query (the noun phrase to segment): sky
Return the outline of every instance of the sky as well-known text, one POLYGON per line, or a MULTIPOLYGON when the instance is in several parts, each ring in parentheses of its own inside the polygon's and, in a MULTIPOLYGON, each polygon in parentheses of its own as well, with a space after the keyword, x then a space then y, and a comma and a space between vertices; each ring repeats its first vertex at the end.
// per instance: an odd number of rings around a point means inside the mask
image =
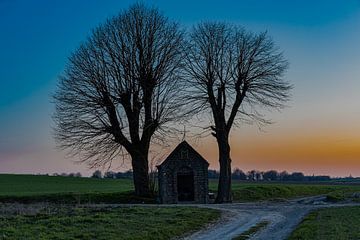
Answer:
MULTIPOLYGON (((256 125, 242 125, 231 132, 231 148, 232 166, 247 171, 251 169, 301 171, 307 174, 322 174, 334 176, 360 176, 360 0, 336 1, 267 1, 263 0, 194 1, 187 0, 177 1, 154 0, 142 2, 157 7, 167 16, 188 28, 197 23, 208 20, 224 21, 240 25, 254 32, 267 31, 291 64, 285 76, 294 86, 291 100, 282 112, 266 112, 266 116, 275 122, 259 130, 256 125)), ((0 173, 30 173, 79 172, 88 175, 93 171, 85 165, 75 164, 76 158, 66 158, 64 152, 57 149, 53 137, 54 124, 51 118, 54 110, 51 97, 55 90, 59 75, 63 72, 69 55, 85 40, 93 28, 131 5, 135 1, 68 0, 40 1, 0 0, 0 173)), ((190 142, 210 163, 210 168, 218 168, 218 156, 216 143, 212 136, 190 142)), ((131 165, 118 163, 116 169, 127 168, 131 165)))

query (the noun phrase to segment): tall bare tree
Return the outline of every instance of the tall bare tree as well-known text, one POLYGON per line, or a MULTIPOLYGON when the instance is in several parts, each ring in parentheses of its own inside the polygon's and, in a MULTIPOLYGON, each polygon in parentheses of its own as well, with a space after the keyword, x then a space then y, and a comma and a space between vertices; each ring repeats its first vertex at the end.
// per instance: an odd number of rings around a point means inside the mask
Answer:
POLYGON ((189 47, 187 51, 187 72, 190 85, 188 89, 188 97, 193 107, 199 111, 210 111, 214 124, 211 128, 212 134, 217 140, 219 153, 220 175, 216 203, 231 201, 231 164, 229 136, 232 126, 240 124, 242 120, 264 124, 269 122, 256 110, 258 106, 281 109, 289 98, 289 92, 291 85, 282 78, 288 65, 281 52, 275 47, 273 42, 266 33, 254 34, 238 27, 221 23, 207 23, 198 24, 193 30, 189 38, 189 47))
POLYGON ((86 162, 91 167, 98 167, 110 164, 115 159, 121 158, 125 154, 130 154, 134 175, 134 183, 136 195, 149 195, 148 157, 150 144, 153 139, 159 139, 168 123, 178 118, 182 104, 179 98, 183 84, 181 83, 180 70, 183 58, 183 34, 176 23, 170 21, 160 13, 157 9, 149 8, 141 4, 135 4, 115 17, 110 19, 105 23, 94 30, 92 34, 70 57, 65 72, 61 78, 54 97, 56 108, 54 118, 56 123, 55 136, 60 146, 72 154, 79 155, 82 162, 86 162))

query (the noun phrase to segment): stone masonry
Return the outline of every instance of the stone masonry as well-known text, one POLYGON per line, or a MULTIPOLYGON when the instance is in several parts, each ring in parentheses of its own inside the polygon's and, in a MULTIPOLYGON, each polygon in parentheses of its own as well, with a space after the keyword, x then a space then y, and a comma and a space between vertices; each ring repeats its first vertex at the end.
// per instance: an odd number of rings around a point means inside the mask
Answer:
POLYGON ((185 141, 183 141, 174 149, 162 164, 158 166, 158 172, 159 194, 160 202, 168 204, 171 203, 208 203, 208 169, 209 163, 194 149, 185 141))

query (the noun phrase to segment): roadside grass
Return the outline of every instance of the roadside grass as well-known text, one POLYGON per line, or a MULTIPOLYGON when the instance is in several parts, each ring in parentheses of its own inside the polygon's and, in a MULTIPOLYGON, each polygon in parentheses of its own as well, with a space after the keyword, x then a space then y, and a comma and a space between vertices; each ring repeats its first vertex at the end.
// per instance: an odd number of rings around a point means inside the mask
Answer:
POLYGON ((232 239, 233 240, 246 240, 250 238, 251 237, 259 231, 268 225, 270 223, 267 221, 262 221, 256 224, 256 225, 252 227, 248 230, 244 232, 238 236, 232 239))
POLYGON ((104 208, 100 209, 94 208, 68 208, 64 207, 52 210, 52 213, 45 211, 32 215, 0 216, 0 239, 160 239, 168 239, 201 229, 207 224, 214 221, 220 217, 220 212, 216 210, 190 207, 159 207, 132 207, 104 208))
POLYGON ((360 206, 354 207, 329 208, 317 210, 313 212, 308 215, 291 235, 287 240, 331 240, 360 239, 360 206))
MULTIPOLYGON (((84 178, 55 176, 33 175, 0 174, 0 202, 19 202, 23 203, 44 202, 71 204, 104 203, 156 203, 156 196, 144 198, 137 197, 133 193, 133 184, 131 179, 104 179, 84 178)), ((233 181, 232 188, 234 202, 246 202, 268 200, 280 200, 298 197, 302 197, 314 195, 327 194, 330 201, 340 201, 355 192, 360 192, 360 185, 313 184, 285 183, 255 183, 239 181, 233 181)), ((217 188, 217 181, 213 179, 209 179, 209 187, 211 191, 216 192, 217 188)))

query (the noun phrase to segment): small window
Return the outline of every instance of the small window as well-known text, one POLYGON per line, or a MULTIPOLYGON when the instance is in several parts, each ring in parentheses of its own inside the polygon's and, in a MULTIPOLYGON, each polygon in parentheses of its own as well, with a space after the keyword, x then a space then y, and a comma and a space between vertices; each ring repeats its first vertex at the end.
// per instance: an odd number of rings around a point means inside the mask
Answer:
POLYGON ((181 159, 188 159, 188 150, 186 149, 182 150, 181 151, 181 159))

